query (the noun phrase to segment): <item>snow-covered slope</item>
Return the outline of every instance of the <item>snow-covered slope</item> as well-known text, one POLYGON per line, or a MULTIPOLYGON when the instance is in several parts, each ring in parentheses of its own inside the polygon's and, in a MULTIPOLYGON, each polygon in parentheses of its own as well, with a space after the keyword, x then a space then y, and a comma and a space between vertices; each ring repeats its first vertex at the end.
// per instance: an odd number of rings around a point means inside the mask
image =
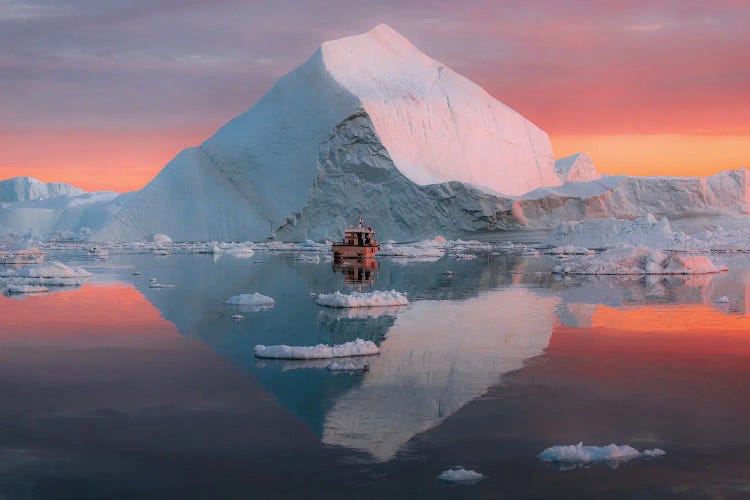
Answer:
MULTIPOLYGON (((552 148, 545 133, 473 83, 420 52, 409 41, 384 24, 365 34, 326 42, 305 63, 277 81, 273 88, 245 113, 235 118, 200 146, 181 152, 143 191, 138 192, 98 237, 102 239, 138 239, 155 232, 166 232, 178 240, 258 240, 297 218, 308 204, 314 179, 319 178, 318 159, 322 143, 336 139, 337 126, 359 111, 366 115, 377 143, 385 152, 390 169, 416 190, 446 182, 470 183, 490 192, 518 195, 539 187, 561 184, 554 172, 552 148)), ((382 232, 388 234, 390 227, 396 227, 403 213, 395 206, 390 218, 377 221, 382 232)), ((345 207, 359 201, 349 193, 338 190, 343 199, 330 200, 345 207)), ((322 237, 323 231, 311 227, 311 233, 322 237)), ((363 163, 361 172, 366 176, 370 169, 363 163)))
POLYGON ((85 193, 85 191, 69 184, 61 183, 46 183, 31 177, 16 177, 0 181, 0 202, 3 203, 51 199, 63 196, 77 196, 85 193))

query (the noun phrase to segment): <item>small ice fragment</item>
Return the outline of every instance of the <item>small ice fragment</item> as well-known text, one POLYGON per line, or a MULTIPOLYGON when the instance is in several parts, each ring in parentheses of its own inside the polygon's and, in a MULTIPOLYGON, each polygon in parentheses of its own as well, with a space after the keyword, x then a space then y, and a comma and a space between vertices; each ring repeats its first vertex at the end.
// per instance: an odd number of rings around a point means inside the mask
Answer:
POLYGON ((718 303, 724 304, 727 303, 731 303, 731 301, 727 296, 723 296, 718 298, 713 302, 718 303))
POLYGON ((319 294, 316 300, 317 304, 329 307, 345 308, 358 307, 379 307, 409 305, 407 294, 393 290, 389 291, 377 291, 366 293, 354 292, 347 295, 337 291, 331 294, 319 294))
POLYGON ((172 284, 164 284, 156 282, 152 282, 149 286, 151 287, 149 288, 176 288, 176 285, 172 284))
POLYGON ((152 277, 148 279, 150 280, 148 281, 152 282, 156 282, 158 281, 156 277, 152 277))
POLYGON ((244 319, 244 316, 240 314, 235 314, 230 317, 235 320, 240 320, 244 319))
POLYGON ((482 474, 472 470, 468 470, 462 467, 453 469, 449 469, 441 473, 438 477, 439 480, 455 483, 471 483, 476 482, 484 478, 482 474))
POLYGON ((277 345, 273 346, 255 345, 255 356, 260 358, 281 359, 324 359, 342 357, 361 356, 374 355, 380 352, 378 347, 374 342, 361 339, 357 339, 343 344, 330 346, 322 344, 314 346, 297 346, 277 345))
POLYGON ((659 457, 664 456, 667 454, 664 450, 657 448, 650 450, 644 450, 643 454, 648 457, 659 457))
POLYGON ((42 293, 49 292, 49 290, 46 286, 24 285, 12 285, 5 288, 5 293, 10 294, 27 294, 42 293))

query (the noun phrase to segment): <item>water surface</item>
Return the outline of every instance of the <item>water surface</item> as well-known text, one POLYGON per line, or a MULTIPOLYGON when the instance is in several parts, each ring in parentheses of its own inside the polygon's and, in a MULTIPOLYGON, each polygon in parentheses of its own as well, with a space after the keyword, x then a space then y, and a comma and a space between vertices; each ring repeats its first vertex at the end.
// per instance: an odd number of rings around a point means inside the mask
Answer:
POLYGON ((731 271, 720 275, 682 278, 556 278, 547 272, 554 261, 550 258, 500 255, 418 262, 381 258, 372 274, 335 269, 330 262, 307 263, 288 253, 258 253, 250 259, 196 255, 118 255, 90 269, 97 275, 82 288, 0 301, 0 493, 10 498, 85 497, 422 498, 742 496, 750 491, 750 432, 746 424, 750 403, 750 319, 747 315, 750 260, 741 256, 717 256, 731 271), (339 343, 359 337, 378 342, 382 354, 365 360, 370 370, 356 374, 332 374, 323 362, 256 360, 252 355, 253 345, 339 343), (535 458, 546 446, 580 442, 598 445, 613 443, 667 450, 667 457, 562 470, 535 458), (313 293, 390 288, 409 293, 409 307, 337 311, 315 305, 313 293), (257 291, 276 299, 276 307, 260 312, 221 304, 233 294, 257 291), (474 485, 450 486, 435 480, 442 470, 459 464, 488 476, 474 485), (150 276, 177 288, 150 289, 150 276), (729 305, 713 302, 719 295, 731 298, 729 305))

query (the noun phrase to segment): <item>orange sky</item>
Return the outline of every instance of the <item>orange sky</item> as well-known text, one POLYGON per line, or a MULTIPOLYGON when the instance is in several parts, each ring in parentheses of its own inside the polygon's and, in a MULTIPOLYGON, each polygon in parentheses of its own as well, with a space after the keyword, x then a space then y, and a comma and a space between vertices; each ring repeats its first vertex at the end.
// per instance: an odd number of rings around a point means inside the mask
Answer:
POLYGON ((600 171, 612 174, 649 175, 709 175, 721 170, 750 166, 750 17, 748 2, 681 0, 610 2, 525 0, 446 2, 442 1, 372 2, 361 0, 281 0, 271 3, 224 1, 217 4, 165 0, 93 2, 70 0, 64 9, 30 0, 14 0, 0 17, 0 178, 28 175, 47 181, 65 181, 89 190, 126 191, 141 188, 181 149, 199 144, 224 123, 248 108, 269 89, 276 79, 305 60, 322 41, 363 32, 384 21, 413 41, 418 48, 474 81, 549 133, 558 158, 577 152, 589 152, 600 171))

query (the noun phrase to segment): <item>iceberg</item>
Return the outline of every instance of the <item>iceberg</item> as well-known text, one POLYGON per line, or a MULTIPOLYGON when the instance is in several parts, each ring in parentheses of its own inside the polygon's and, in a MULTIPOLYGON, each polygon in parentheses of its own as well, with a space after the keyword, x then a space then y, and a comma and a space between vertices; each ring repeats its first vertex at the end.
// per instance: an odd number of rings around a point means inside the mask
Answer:
POLYGON ((238 305, 260 307, 273 307, 276 301, 272 298, 256 292, 249 294, 241 294, 233 296, 226 300, 223 304, 232 305, 238 305))
POLYGON ((556 274, 597 275, 671 275, 710 274, 722 272, 728 269, 723 266, 715 265, 707 256, 699 255, 672 253, 640 247, 626 247, 608 249, 598 254, 572 260, 556 265, 551 272, 556 274))
POLYGON ((449 469, 441 473, 438 477, 439 480, 454 483, 473 483, 485 478, 482 474, 472 470, 468 470, 462 467, 453 469, 449 469))
POLYGON ((607 461, 616 461, 627 460, 641 456, 654 457, 658 457, 667 455, 662 449, 646 450, 642 453, 636 449, 628 445, 619 445, 612 444, 605 446, 584 446, 581 441, 576 445, 563 445, 553 446, 546 449, 538 455, 539 459, 546 462, 563 463, 583 463, 607 461))

